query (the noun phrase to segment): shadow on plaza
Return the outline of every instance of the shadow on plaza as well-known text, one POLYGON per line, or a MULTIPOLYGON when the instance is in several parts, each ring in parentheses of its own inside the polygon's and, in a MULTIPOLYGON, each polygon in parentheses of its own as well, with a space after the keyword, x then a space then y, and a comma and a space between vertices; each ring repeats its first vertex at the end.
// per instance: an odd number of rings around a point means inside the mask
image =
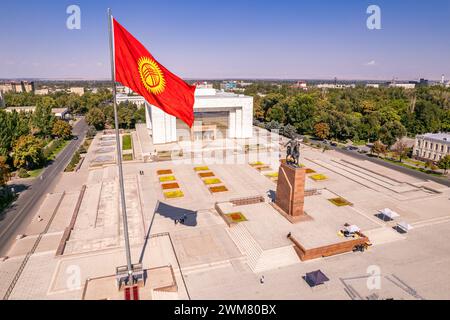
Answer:
POLYGON ((155 209, 154 214, 150 223, 142 250, 140 256, 139 262, 142 263, 147 245, 150 237, 155 215, 158 214, 166 218, 171 219, 175 223, 181 223, 179 220, 184 220, 182 224, 186 226, 193 227, 197 226, 197 212, 190 210, 169 205, 162 202, 158 201, 155 209))
POLYGON ((160 202, 159 203, 155 212, 156 213, 166 218, 168 218, 175 222, 180 222, 180 220, 184 219, 183 225, 193 227, 197 226, 197 212, 182 208, 176 207, 160 202))

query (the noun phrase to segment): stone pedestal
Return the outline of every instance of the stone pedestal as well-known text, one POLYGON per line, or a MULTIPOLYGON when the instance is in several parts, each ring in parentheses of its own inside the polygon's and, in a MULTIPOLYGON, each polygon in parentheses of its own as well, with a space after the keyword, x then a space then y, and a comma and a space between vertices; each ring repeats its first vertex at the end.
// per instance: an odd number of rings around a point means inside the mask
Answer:
POLYGON ((278 182, 276 193, 276 199, 273 205, 281 214, 291 222, 295 223, 311 219, 304 211, 305 186, 306 168, 298 168, 288 164, 283 161, 279 169, 278 182))

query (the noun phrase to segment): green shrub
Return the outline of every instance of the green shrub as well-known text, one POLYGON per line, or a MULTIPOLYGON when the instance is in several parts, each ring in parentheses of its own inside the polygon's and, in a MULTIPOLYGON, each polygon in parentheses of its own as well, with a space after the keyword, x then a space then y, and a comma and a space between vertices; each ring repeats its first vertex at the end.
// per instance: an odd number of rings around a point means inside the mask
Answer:
POLYGON ((20 168, 18 172, 19 179, 20 178, 29 178, 30 176, 27 171, 26 169, 22 168, 20 168))
POLYGON ((86 147, 83 145, 82 144, 79 148, 79 150, 78 150, 80 154, 86 154, 87 152, 86 147))
POLYGON ((69 164, 66 168, 65 171, 68 172, 73 172, 80 161, 81 160, 80 153, 78 150, 73 156, 69 164))

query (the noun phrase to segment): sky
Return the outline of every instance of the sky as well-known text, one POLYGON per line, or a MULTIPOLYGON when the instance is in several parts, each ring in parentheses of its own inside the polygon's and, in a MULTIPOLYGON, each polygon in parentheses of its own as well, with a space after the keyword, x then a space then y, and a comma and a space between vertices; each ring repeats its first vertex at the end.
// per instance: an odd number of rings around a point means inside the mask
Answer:
POLYGON ((93 79, 107 79, 111 77, 106 9, 110 6, 116 19, 126 28, 168 69, 186 79, 241 78, 302 79, 360 79, 389 80, 394 77, 411 80, 420 78, 439 79, 443 73, 450 77, 450 0, 307 0, 194 0, 190 1, 180 0, 115 0, 69 0, 24 0, 2 2, 0 13, 0 78, 93 79), (69 5, 78 5, 81 10, 81 30, 70 30, 65 26, 69 15, 65 12, 69 5), (370 15, 366 12, 369 5, 378 5, 381 10, 381 30, 368 30, 366 22, 370 15))

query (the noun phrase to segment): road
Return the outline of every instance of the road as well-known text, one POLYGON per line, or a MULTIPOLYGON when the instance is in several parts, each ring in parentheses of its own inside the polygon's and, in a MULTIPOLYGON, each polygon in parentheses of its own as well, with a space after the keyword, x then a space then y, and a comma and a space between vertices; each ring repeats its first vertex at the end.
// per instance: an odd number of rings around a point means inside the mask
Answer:
POLYGON ((26 191, 22 192, 11 208, 5 212, 5 218, 0 223, 0 257, 6 255, 10 247, 21 230, 25 229, 32 219, 38 208, 43 197, 50 192, 56 177, 63 172, 70 161, 73 155, 79 147, 83 140, 86 134, 88 127, 83 117, 73 128, 73 135, 79 139, 72 140, 58 156, 43 172, 40 177, 34 180, 26 191))

